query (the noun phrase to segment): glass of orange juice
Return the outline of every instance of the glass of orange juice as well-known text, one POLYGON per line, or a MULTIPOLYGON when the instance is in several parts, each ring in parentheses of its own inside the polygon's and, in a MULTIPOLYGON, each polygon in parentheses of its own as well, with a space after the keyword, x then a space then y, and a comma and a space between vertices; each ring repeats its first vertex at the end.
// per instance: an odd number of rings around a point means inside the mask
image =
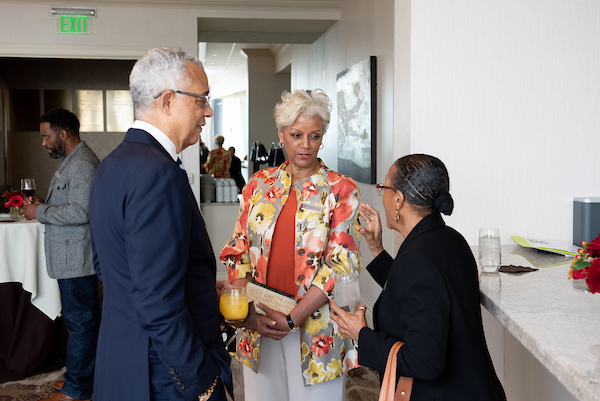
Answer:
POLYGON ((232 288, 223 288, 220 299, 219 308, 226 322, 230 323, 241 322, 245 320, 248 314, 248 300, 245 287, 236 287, 232 288))

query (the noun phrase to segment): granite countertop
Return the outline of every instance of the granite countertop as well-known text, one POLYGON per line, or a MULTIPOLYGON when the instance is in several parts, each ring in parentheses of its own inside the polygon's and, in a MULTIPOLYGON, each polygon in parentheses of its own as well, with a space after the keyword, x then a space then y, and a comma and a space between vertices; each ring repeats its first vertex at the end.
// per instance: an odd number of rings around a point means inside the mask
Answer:
MULTIPOLYGON (((480 273, 481 304, 556 377, 575 398, 582 401, 600 401, 600 295, 574 289, 573 280, 567 280, 568 272, 572 259, 563 256, 515 246, 502 246, 502 266, 509 264, 539 268, 539 270, 518 275, 503 273, 490 274, 480 273)), ((474 254, 477 255, 477 247, 473 247, 474 254)))

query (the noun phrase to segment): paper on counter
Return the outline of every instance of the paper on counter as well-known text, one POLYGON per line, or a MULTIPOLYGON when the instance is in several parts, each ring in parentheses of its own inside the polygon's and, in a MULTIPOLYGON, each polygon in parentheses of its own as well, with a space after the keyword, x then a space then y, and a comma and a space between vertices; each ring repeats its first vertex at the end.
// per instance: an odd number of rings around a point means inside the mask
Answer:
POLYGON ((521 237, 515 236, 510 236, 514 241, 521 246, 527 248, 532 248, 545 251, 559 254, 563 255, 567 257, 573 257, 578 255, 578 247, 574 245, 567 243, 555 241, 547 241, 521 237))

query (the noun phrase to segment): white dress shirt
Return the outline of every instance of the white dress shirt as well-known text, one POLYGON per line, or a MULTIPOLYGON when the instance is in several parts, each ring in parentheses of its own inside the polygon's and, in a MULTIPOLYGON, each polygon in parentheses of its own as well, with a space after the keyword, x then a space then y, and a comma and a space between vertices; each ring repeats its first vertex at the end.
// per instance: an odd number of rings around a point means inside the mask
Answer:
POLYGON ((147 122, 139 120, 135 120, 131 128, 139 129, 143 130, 147 132, 156 139, 163 148, 167 151, 174 161, 177 161, 178 158, 175 145, 169 137, 163 132, 159 129, 153 125, 147 122))

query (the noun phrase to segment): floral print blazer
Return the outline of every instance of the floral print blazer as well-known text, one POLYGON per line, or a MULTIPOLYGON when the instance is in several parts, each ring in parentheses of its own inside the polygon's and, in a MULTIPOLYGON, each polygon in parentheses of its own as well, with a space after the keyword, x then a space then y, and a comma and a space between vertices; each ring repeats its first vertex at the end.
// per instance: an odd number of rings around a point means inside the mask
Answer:
POLYGON ((205 166, 208 173, 214 175, 214 178, 230 178, 230 174, 229 170, 231 166, 231 157, 228 151, 223 148, 217 148, 210 151, 207 161, 205 166))
MULTIPOLYGON (((267 267, 274 228, 280 212, 290 195, 296 197, 298 206, 295 222, 295 279, 298 289, 295 295, 297 302, 304 297, 311 286, 318 286, 331 300, 334 295, 334 272, 341 274, 360 272, 362 262, 359 251, 360 234, 355 228, 360 224, 358 211, 360 196, 358 185, 350 178, 330 170, 320 161, 320 170, 311 177, 295 182, 295 192, 290 194, 291 176, 286 170, 289 161, 278 167, 262 170, 253 175, 243 190, 240 209, 232 238, 224 244, 219 259, 227 264, 229 282, 242 278, 253 279, 266 285, 267 267)), ((312 385, 337 378, 348 370, 358 366, 356 347, 352 341, 341 337, 329 316, 329 306, 327 302, 309 317, 300 328, 301 367, 305 386, 312 385)), ((260 336, 257 332, 241 328, 238 332, 237 358, 256 372, 258 368, 260 336)))

